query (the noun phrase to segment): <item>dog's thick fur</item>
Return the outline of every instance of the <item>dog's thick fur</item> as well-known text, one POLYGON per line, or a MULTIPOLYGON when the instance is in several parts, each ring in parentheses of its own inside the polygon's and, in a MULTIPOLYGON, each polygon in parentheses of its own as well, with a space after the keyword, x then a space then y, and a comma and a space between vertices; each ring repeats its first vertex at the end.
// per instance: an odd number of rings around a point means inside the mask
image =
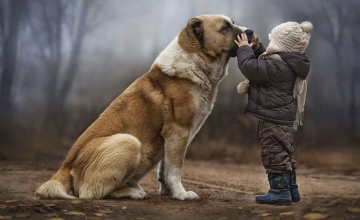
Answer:
POLYGON ((212 110, 215 101, 219 83, 227 73, 228 63, 230 56, 235 56, 237 47, 234 42, 235 37, 242 31, 240 27, 235 26, 230 18, 220 15, 205 15, 190 19, 188 24, 157 58, 148 72, 133 83, 118 97, 111 104, 99 117, 79 138, 72 147, 60 169, 49 181, 44 183, 36 192, 40 198, 63 198, 70 199, 77 198, 92 199, 129 197, 135 199, 142 199, 147 195, 137 182, 155 165, 159 163, 158 176, 161 194, 172 194, 173 198, 181 200, 197 199, 198 195, 191 191, 186 191, 181 182, 182 168, 186 149, 212 110), (74 196, 68 195, 72 191, 74 196))

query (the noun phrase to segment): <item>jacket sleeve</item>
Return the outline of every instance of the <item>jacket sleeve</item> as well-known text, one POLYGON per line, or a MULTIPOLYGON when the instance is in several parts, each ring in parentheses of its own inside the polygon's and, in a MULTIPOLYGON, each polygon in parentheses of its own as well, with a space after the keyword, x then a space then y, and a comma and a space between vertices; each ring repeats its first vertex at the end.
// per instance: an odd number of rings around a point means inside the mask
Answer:
POLYGON ((260 44, 259 42, 259 48, 258 49, 254 51, 256 58, 257 58, 266 51, 266 49, 261 42, 260 44))
POLYGON ((252 49, 248 46, 242 46, 237 50, 237 54, 238 66, 243 75, 247 78, 250 82, 262 85, 267 85, 271 83, 272 82, 269 76, 268 71, 266 67, 266 60, 258 60, 255 55, 252 49))

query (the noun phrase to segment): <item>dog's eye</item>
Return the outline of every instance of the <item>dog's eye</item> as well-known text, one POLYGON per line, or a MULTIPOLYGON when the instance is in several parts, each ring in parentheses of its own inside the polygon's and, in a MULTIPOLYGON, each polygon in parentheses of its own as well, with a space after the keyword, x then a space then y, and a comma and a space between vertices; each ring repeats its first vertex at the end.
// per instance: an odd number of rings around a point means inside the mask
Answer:
POLYGON ((223 34, 224 33, 228 31, 232 29, 231 28, 230 26, 226 26, 224 27, 220 30, 223 34))

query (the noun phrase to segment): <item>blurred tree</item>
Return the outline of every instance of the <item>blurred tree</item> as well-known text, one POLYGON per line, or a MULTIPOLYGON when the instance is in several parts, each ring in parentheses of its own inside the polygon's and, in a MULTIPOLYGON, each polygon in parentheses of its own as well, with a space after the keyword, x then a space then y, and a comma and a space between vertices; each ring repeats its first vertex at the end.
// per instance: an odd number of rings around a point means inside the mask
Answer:
POLYGON ((47 104, 46 119, 44 122, 44 130, 49 134, 49 129, 54 131, 57 137, 62 137, 66 128, 65 103, 69 95, 74 78, 78 70, 83 42, 87 34, 101 24, 97 19, 103 5, 103 3, 99 4, 95 4, 95 0, 89 0, 77 1, 73 0, 59 1, 54 1, 38 0, 33 9, 33 13, 29 14, 29 22, 34 40, 36 40, 37 45, 41 51, 41 56, 48 76, 46 88, 47 94, 47 104), (70 51, 70 55, 68 59, 64 59, 63 47, 68 47, 70 51), (69 41, 71 45, 66 45, 69 41), (36 11, 42 11, 39 13, 36 11))
POLYGON ((23 16, 26 11, 28 7, 28 2, 20 0, 12 0, 10 1, 0 1, 0 44, 2 49, 0 58, 1 58, 0 64, 1 68, 0 91, 0 146, 3 147, 3 143, 9 136, 8 132, 13 108, 12 95, 11 95, 13 83, 16 71, 17 59, 18 45, 20 33, 21 26, 23 21, 23 16))
POLYGON ((359 16, 357 16, 357 12, 360 7, 359 2, 351 1, 341 1, 333 0, 325 2, 323 1, 318 2, 321 14, 326 16, 326 20, 331 28, 330 31, 325 29, 323 25, 314 20, 318 24, 314 24, 318 27, 318 32, 324 39, 329 41, 334 47, 334 54, 336 54, 338 65, 336 65, 336 73, 338 89, 341 95, 341 99, 344 100, 348 96, 347 103, 348 115, 351 132, 351 136, 350 141, 354 141, 357 131, 357 121, 358 117, 357 112, 356 91, 358 86, 357 67, 355 63, 356 58, 347 56, 349 53, 357 56, 357 52, 348 50, 353 50, 359 46, 355 39, 356 35, 353 34, 353 30, 358 26, 359 26, 360 20, 359 16), (348 86, 344 86, 346 77, 349 81, 348 86), (340 50, 340 48, 344 48, 344 50, 340 50))
MULTIPOLYGON (((59 74, 62 63, 62 52, 63 20, 66 8, 68 7, 69 1, 66 2, 62 1, 48 1, 40 0, 35 2, 38 4, 32 4, 31 7, 30 13, 27 14, 28 18, 28 23, 34 40, 39 51, 40 56, 47 73, 47 77, 45 91, 47 91, 46 103, 48 104, 48 114, 54 112, 56 108, 55 103, 56 92, 59 74)), ((55 120, 51 119, 46 121, 48 126, 55 120)), ((55 123, 51 125, 55 128, 55 123)))
MULTIPOLYGON (((311 34, 321 38, 316 41, 327 41, 331 46, 336 62, 334 66, 333 72, 324 74, 328 77, 331 75, 336 79, 336 88, 323 88, 326 95, 332 94, 334 98, 333 102, 342 103, 345 117, 348 121, 342 124, 350 125, 351 135, 350 142, 354 142, 357 135, 358 119, 358 108, 359 104, 356 99, 356 91, 358 90, 360 77, 356 73, 358 68, 355 61, 360 58, 354 49, 360 46, 354 31, 359 27, 360 21, 360 17, 356 14, 360 8, 360 2, 355 0, 344 1, 332 0, 323 0, 319 1, 311 1, 309 7, 315 9, 306 11, 295 1, 291 1, 286 4, 280 4, 275 7, 282 7, 285 17, 290 17, 294 20, 302 19, 305 17, 313 23, 315 29, 311 34), (287 10, 292 7, 295 10, 287 10), (330 94, 328 89, 331 89, 330 94), (354 54, 351 56, 348 54, 354 54)), ((325 57, 324 60, 328 61, 330 57, 325 57)), ((321 59, 316 58, 317 62, 321 59)), ((323 115, 318 116, 323 118, 323 115)))
MULTIPOLYGON (((312 69, 306 117, 306 126, 299 131, 302 145, 311 147, 355 145, 357 140, 351 141, 348 135, 359 133, 360 75, 355 72, 359 67, 358 61, 360 54, 356 52, 360 39, 355 36, 360 30, 360 17, 356 14, 360 6, 360 1, 320 0, 316 1, 306 0, 301 4, 297 1, 286 1, 278 0, 264 1, 170 0, 152 1, 140 0, 136 1, 108 0, 0 0, 0 73, 1 99, 0 130, 8 133, 2 136, 12 141, 6 148, 31 149, 35 147, 44 148, 68 145, 93 121, 112 99, 120 93, 138 76, 148 70, 160 50, 164 49, 190 18, 196 15, 218 13, 227 15, 235 20, 236 24, 252 27, 258 34, 264 43, 268 43, 267 34, 275 25, 288 20, 302 21, 309 20, 314 24, 310 46, 306 52, 312 60, 312 69), (9 125, 4 125, 3 121, 9 120, 11 114, 13 117, 9 125), (11 60, 10 64, 5 67, 5 60, 11 60), (11 9, 11 5, 19 7, 11 9), (106 93, 102 92, 106 87, 106 93)), ((245 146, 250 146, 256 142, 256 120, 241 113, 247 99, 236 94, 235 83, 242 79, 236 64, 236 59, 231 59, 229 69, 229 74, 220 85, 218 99, 211 114, 196 138, 202 144, 206 145, 207 141, 221 141, 220 145, 225 147, 227 143, 245 146)))

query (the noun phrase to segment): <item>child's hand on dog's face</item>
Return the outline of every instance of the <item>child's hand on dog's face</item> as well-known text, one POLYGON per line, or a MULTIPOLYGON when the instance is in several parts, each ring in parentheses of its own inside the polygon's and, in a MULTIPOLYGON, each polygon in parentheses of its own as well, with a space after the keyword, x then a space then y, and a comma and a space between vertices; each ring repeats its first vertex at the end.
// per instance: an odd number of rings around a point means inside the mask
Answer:
POLYGON ((241 33, 241 39, 239 35, 237 35, 238 42, 236 39, 235 42, 239 49, 240 47, 245 45, 250 46, 248 42, 248 39, 245 33, 241 33))
POLYGON ((258 49, 260 45, 259 46, 260 41, 259 37, 255 35, 255 34, 254 32, 253 36, 255 40, 253 40, 255 41, 249 44, 251 45, 248 45, 254 49, 252 50, 257 50, 258 49))
POLYGON ((248 41, 247 35, 245 33, 241 33, 241 39, 239 35, 237 36, 238 40, 239 41, 235 40, 236 45, 240 48, 240 47, 245 45, 249 46, 255 50, 259 48, 259 45, 260 41, 259 37, 254 34, 253 36, 254 36, 255 41, 249 44, 248 41))

